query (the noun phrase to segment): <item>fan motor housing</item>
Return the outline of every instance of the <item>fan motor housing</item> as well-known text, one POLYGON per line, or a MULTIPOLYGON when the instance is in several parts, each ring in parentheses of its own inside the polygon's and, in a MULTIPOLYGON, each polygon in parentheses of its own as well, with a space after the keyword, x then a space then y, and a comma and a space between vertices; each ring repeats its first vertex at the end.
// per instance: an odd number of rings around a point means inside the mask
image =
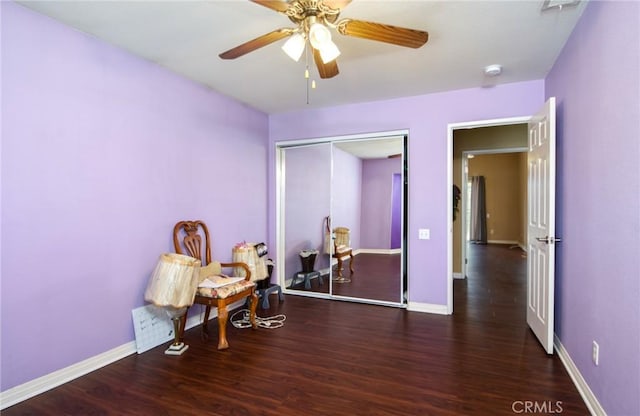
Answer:
POLYGON ((288 9, 284 12, 293 23, 299 24, 306 20, 309 16, 314 16, 318 19, 331 23, 335 22, 339 16, 340 10, 338 9, 333 9, 325 5, 322 0, 299 0, 292 3, 288 9))

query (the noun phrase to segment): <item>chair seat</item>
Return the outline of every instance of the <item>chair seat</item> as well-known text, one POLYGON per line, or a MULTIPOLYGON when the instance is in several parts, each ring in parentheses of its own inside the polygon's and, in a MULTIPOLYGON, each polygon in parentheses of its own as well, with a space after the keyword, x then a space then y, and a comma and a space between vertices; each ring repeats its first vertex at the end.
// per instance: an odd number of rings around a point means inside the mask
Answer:
POLYGON ((352 250, 351 247, 349 247, 345 245, 339 245, 341 246, 336 246, 335 249, 336 253, 339 254, 347 253, 352 250))
POLYGON ((197 290, 197 295, 212 298, 224 299, 233 296, 246 290, 256 286, 255 282, 254 282, 244 280, 239 282, 217 288, 211 288, 199 287, 197 290))

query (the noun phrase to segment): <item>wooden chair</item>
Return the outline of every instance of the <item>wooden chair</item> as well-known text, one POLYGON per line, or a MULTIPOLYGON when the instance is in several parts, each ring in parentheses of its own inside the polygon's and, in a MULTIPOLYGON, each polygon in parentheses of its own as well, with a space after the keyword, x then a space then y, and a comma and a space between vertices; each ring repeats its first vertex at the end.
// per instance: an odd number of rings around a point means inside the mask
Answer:
POLYGON ((331 234, 331 218, 326 216, 326 234, 329 238, 333 238, 333 244, 329 243, 330 250, 328 252, 333 258, 337 259, 337 280, 343 280, 342 272, 344 268, 343 265, 343 259, 348 256, 350 257, 349 264, 350 275, 354 274, 353 264, 354 258, 352 250, 350 246, 350 232, 349 228, 343 227, 338 227, 334 228, 331 234))
MULTIPOLYGON (((228 318, 228 305, 245 298, 250 299, 250 321, 253 328, 257 327, 255 317, 258 300, 255 290, 256 284, 251 281, 251 271, 247 264, 239 262, 222 263, 211 261, 210 233, 203 221, 180 221, 174 226, 173 238, 176 254, 186 254, 201 260, 202 264, 200 276, 200 282, 209 276, 221 274, 221 268, 243 268, 245 272, 245 280, 216 289, 210 288, 198 288, 193 304, 201 304, 206 306, 204 320, 202 324, 202 335, 204 339, 208 338, 208 323, 211 307, 216 305, 218 314, 219 339, 218 350, 223 350, 229 347, 226 335, 226 326, 228 318), (202 237, 199 233, 200 229, 204 235, 204 253, 202 249, 202 237), (180 242, 179 234, 186 234, 180 242)), ((184 332, 184 322, 181 329, 181 339, 184 332)), ((183 319, 187 320, 185 314, 183 319)))

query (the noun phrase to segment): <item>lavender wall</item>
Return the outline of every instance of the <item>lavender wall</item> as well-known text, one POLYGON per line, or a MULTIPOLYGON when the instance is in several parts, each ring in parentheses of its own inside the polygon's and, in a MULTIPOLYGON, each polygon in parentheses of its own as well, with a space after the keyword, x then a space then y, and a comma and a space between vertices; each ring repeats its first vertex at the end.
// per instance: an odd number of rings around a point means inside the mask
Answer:
POLYGON ((320 137, 332 137, 351 134, 409 129, 409 179, 408 257, 409 301, 446 306, 447 298, 447 163, 447 124, 466 121, 531 115, 535 113, 544 101, 543 80, 503 85, 488 89, 482 88, 461 90, 383 101, 270 115, 269 134, 271 140, 269 163, 269 232, 270 239, 275 240, 275 170, 273 153, 276 141, 320 137), (417 228, 431 228, 431 240, 417 240, 417 228))
POLYGON ((301 270, 301 263, 299 257, 299 251, 315 249, 319 251, 315 265, 317 270, 328 266, 328 257, 323 255, 324 227, 324 218, 330 213, 331 191, 330 183, 331 161, 331 144, 319 144, 312 146, 297 147, 285 149, 285 211, 284 215, 285 227, 285 279, 291 279, 293 274, 301 270))
POLYGON ((558 101, 558 151, 557 216, 558 234, 564 239, 557 252, 557 282, 556 333, 608 415, 640 415, 640 257, 640 47, 640 2, 606 2, 594 1, 589 4, 580 21, 545 82, 546 96, 556 96, 558 101), (594 339, 600 344, 600 364, 596 367, 591 360, 591 346, 594 339))
POLYGON ((370 249, 389 249, 391 240, 391 219, 393 174, 402 172, 402 158, 392 158, 390 159, 368 159, 363 162, 362 206, 361 227, 361 248, 370 249))
POLYGON ((134 340, 131 310, 144 304, 143 291, 160 252, 172 251, 171 230, 176 220, 201 218, 210 225, 214 241, 214 257, 230 261, 232 244, 245 239, 259 241, 266 239, 266 174, 268 116, 174 75, 152 63, 140 59, 10 2, 2 2, 2 219, 1 387, 2 391, 122 345, 134 340))
POLYGON ((332 227, 346 227, 350 229, 350 233, 351 247, 357 248, 361 247, 360 238, 361 231, 360 227, 363 172, 363 163, 361 159, 334 146, 333 147, 333 161, 332 194, 331 212, 332 216, 332 227))

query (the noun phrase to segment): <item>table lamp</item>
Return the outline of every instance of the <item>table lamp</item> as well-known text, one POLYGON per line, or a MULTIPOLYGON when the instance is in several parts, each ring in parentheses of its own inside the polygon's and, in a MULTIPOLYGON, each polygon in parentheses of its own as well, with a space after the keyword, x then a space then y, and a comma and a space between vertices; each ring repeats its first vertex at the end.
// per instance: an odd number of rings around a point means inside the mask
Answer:
POLYGON ((174 341, 164 353, 171 355, 181 355, 189 346, 180 341, 181 317, 185 314, 188 307, 192 305, 197 288, 201 261, 192 257, 173 253, 166 253, 161 255, 150 279, 144 295, 145 300, 165 309, 172 320, 174 325, 174 341))

